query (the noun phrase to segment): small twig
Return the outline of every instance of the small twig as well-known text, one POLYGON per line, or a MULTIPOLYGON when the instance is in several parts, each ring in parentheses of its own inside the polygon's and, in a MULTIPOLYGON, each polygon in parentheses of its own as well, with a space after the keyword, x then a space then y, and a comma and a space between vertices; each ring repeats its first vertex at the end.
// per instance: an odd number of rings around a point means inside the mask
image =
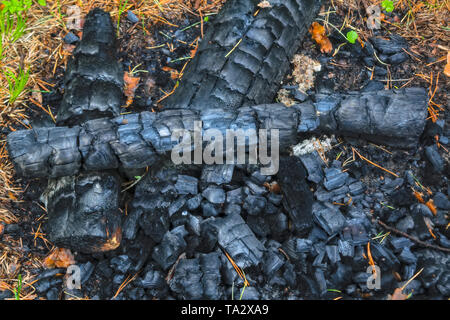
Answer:
POLYGON ((402 291, 421 273, 424 269, 423 267, 419 272, 418 272, 411 278, 400 288, 401 290, 402 291))
POLYGON ((394 228, 387 225, 383 222, 379 220, 376 220, 377 223, 384 228, 390 231, 398 234, 413 241, 422 246, 425 247, 442 251, 446 252, 450 252, 450 249, 427 243, 407 234, 406 233, 394 228))

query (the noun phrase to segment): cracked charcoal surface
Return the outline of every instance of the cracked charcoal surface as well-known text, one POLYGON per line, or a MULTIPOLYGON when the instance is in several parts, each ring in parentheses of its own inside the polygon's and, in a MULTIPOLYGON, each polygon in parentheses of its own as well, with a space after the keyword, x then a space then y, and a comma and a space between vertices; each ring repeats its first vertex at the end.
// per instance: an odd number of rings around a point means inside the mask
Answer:
POLYGON ((119 209, 120 180, 117 176, 106 173, 96 173, 94 174, 82 174, 78 176, 72 176, 49 181, 47 200, 47 209, 49 218, 47 224, 49 240, 57 246, 68 248, 83 252, 90 252, 110 250, 117 248, 121 239, 121 221, 119 209))
POLYGON ((303 235, 310 231, 312 224, 312 209, 313 197, 312 193, 305 182, 306 176, 306 171, 298 158, 294 157, 280 158, 279 181, 283 195, 283 206, 288 212, 296 231, 299 235, 303 235))
POLYGON ((86 17, 83 30, 83 39, 75 49, 72 57, 68 64, 65 76, 65 93, 57 115, 57 125, 73 125, 97 118, 117 116, 120 114, 120 108, 122 101, 123 73, 121 66, 116 57, 116 44, 115 29, 112 24, 109 14, 99 9, 93 9, 86 17))
MULTIPOLYGON (((91 172, 77 176, 71 176, 49 181, 46 198, 48 217, 47 225, 49 238, 55 245, 83 252, 109 251, 117 248, 120 244, 122 236, 119 202, 120 179, 117 174, 102 172, 91 172)), ((93 9, 86 17, 83 32, 83 38, 74 51, 74 55, 68 65, 65 77, 65 83, 66 87, 62 102, 57 114, 57 125, 70 124, 80 124, 89 119, 118 115, 122 97, 122 80, 123 76, 120 65, 115 56, 116 52, 115 34, 109 14, 99 9, 93 9)), ((57 155, 57 171, 64 171, 72 165, 67 161, 67 152, 63 151, 53 150, 57 155)), ((61 144, 66 144, 68 138, 63 135, 59 140, 61 144)))
POLYGON ((255 0, 248 1, 227 1, 219 14, 209 26, 201 43, 195 58, 188 66, 185 71, 180 88, 164 102, 165 108, 188 108, 198 110, 221 107, 228 109, 235 109, 245 106, 252 106, 272 101, 278 91, 280 84, 290 65, 290 60, 299 47, 302 39, 306 33, 313 17, 317 14, 321 1, 301 0, 271 1, 271 8, 259 11, 258 15, 254 15, 256 5, 261 1, 255 0), (227 55, 241 39, 243 39, 231 54, 227 55))
MULTIPOLYGON (((363 138, 384 144, 403 147, 412 147, 416 145, 424 129, 427 110, 427 91, 420 88, 408 88, 396 91, 383 91, 364 93, 335 94, 328 96, 317 94, 315 104, 308 102, 287 108, 280 104, 256 106, 228 112, 224 109, 213 109, 201 112, 175 109, 154 113, 146 112, 121 116, 111 119, 96 119, 71 128, 43 128, 10 133, 7 139, 9 153, 19 175, 34 177, 55 177, 75 174, 83 170, 114 169, 120 167, 137 169, 153 165, 165 154, 170 152, 177 142, 171 140, 171 133, 176 129, 193 130, 194 121, 202 120, 204 128, 213 127, 223 132, 227 129, 280 129, 280 148, 285 150, 299 139, 298 134, 305 132, 328 132, 363 138)), ((433 152, 432 159, 437 159, 433 152)), ((439 162, 434 161, 440 169, 439 162)))

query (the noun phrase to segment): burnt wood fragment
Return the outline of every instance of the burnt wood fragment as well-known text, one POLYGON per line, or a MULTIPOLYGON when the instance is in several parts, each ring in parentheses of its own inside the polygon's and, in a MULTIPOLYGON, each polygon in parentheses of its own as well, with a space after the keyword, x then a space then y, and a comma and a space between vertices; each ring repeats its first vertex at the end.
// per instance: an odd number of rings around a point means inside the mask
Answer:
MULTIPOLYGON (((54 162, 56 174, 47 175, 51 177, 65 176, 62 178, 50 180, 44 197, 47 205, 48 217, 47 227, 49 239, 55 245, 86 253, 107 251, 115 249, 119 246, 122 238, 121 219, 119 208, 119 199, 121 180, 117 174, 109 172, 95 172, 85 173, 75 176, 66 173, 76 166, 77 160, 73 162, 68 161, 74 146, 74 138, 79 129, 75 128, 54 127, 55 131, 63 134, 57 138, 59 146, 65 146, 62 150, 52 149, 59 159, 54 162)), ((123 75, 120 64, 116 58, 116 45, 115 32, 109 14, 99 9, 94 9, 87 15, 83 31, 83 38, 75 50, 65 75, 65 92, 57 117, 57 125, 79 125, 88 120, 119 115, 122 97, 123 75)), ((93 161, 104 164, 100 157, 96 157, 93 161)))
POLYGON ((296 157, 284 157, 280 159, 280 169, 278 175, 278 181, 280 185, 283 196, 283 205, 288 213, 293 224, 296 232, 300 236, 306 236, 312 227, 313 219, 312 211, 313 195, 307 183, 305 183, 307 174, 305 169, 302 164, 300 159, 296 157))
POLYGON ((184 129, 192 132, 195 121, 202 121, 204 129, 211 128, 217 129, 225 135, 226 129, 269 129, 278 129, 280 136, 280 149, 284 150, 301 139, 301 134, 309 132, 327 132, 362 138, 388 145, 409 148, 416 145, 425 127, 427 108, 427 91, 418 87, 399 90, 326 95, 316 95, 316 103, 308 102, 288 108, 280 104, 267 104, 231 111, 219 108, 202 111, 173 109, 156 113, 146 112, 121 116, 111 119, 96 119, 71 128, 56 127, 17 131, 8 134, 8 143, 9 153, 19 175, 33 177, 54 177, 72 175, 85 170, 90 171, 119 168, 144 168, 158 162, 179 143, 171 138, 175 130, 184 129))

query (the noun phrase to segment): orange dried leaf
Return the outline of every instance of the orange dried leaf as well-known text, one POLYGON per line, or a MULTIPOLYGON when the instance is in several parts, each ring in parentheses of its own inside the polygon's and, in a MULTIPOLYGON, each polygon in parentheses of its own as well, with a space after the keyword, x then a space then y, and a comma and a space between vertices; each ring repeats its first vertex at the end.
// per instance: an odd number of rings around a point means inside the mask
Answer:
POLYGON ((69 249, 60 248, 56 248, 46 257, 44 261, 44 265, 48 268, 66 268, 75 263, 75 261, 74 257, 69 249))
POLYGON ((420 203, 424 203, 425 201, 423 199, 423 194, 414 190, 413 193, 416 198, 420 203))
POLYGON ((17 197, 11 192, 8 192, 8 196, 11 200, 16 201, 17 201, 17 197))
POLYGON ((270 183, 266 182, 265 181, 264 186, 272 193, 280 194, 281 192, 281 188, 277 182, 273 182, 269 184, 270 183))
POLYGON ((434 206, 434 202, 433 199, 430 199, 426 204, 426 205, 432 212, 436 217, 437 211, 437 209, 435 205, 434 206))
POLYGON ((399 288, 395 289, 393 294, 392 296, 390 295, 388 299, 391 300, 406 300, 408 297, 408 295, 402 293, 402 288, 399 288))
POLYGON ((140 79, 139 77, 133 77, 127 72, 124 73, 124 78, 125 88, 124 92, 127 97, 133 97, 139 83, 140 79))
POLYGON ((171 76, 171 79, 174 80, 178 79, 180 75, 178 71, 178 70, 171 68, 167 66, 164 66, 163 68, 162 66, 162 70, 166 72, 170 72, 171 76))
POLYGON ((198 47, 197 45, 194 49, 190 50, 190 57, 193 58, 194 58, 197 52, 198 48, 198 47))
POLYGON ((321 52, 324 53, 331 53, 333 47, 330 41, 326 35, 325 28, 320 24, 314 21, 309 30, 312 36, 312 38, 320 47, 321 52))
POLYGON ((448 77, 450 77, 450 50, 447 55, 447 63, 444 70, 444 74, 448 77))

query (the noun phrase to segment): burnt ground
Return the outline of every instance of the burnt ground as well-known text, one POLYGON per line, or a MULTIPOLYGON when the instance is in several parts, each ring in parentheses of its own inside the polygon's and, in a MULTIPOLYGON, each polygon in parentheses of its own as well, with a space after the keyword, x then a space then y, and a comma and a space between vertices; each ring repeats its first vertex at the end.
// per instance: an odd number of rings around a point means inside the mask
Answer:
MULTIPOLYGON (((323 67, 316 75, 315 87, 311 90, 332 90, 337 91, 360 90, 371 80, 380 80, 382 85, 391 88, 419 86, 434 89, 433 82, 428 78, 416 75, 440 74, 439 84, 432 100, 444 108, 435 124, 429 119, 424 136, 415 150, 398 150, 355 140, 332 137, 332 149, 322 153, 329 167, 335 167, 349 173, 351 177, 364 183, 366 189, 358 201, 373 219, 367 219, 373 224, 367 233, 374 243, 389 242, 391 238, 399 236, 392 232, 386 236, 387 230, 376 224, 375 219, 379 219, 401 231, 432 245, 449 248, 448 208, 437 208, 437 214, 427 215, 433 223, 432 228, 423 228, 423 223, 409 217, 409 210, 419 205, 420 201, 413 192, 421 193, 425 203, 434 198, 440 193, 448 200, 450 192, 449 175, 448 141, 445 137, 450 138, 448 104, 448 77, 442 74, 443 63, 426 65, 437 61, 436 52, 409 51, 406 61, 389 67, 376 63, 376 72, 364 60, 367 56, 359 43, 344 45, 335 56, 321 53, 317 45, 308 36, 299 52, 319 61, 323 67), (437 172, 425 154, 425 146, 436 145, 435 135, 442 137, 437 151, 445 162, 443 171, 437 172), (358 157, 351 147, 372 162, 396 174, 399 178, 358 157), (412 79, 407 81, 396 81, 396 79, 412 79)), ((19 253, 17 260, 10 260, 43 281, 33 282, 35 289, 28 287, 31 297, 49 299, 92 298, 109 299, 115 296, 121 284, 127 280, 120 270, 109 264, 112 258, 126 254, 133 258, 133 248, 120 247, 114 251, 103 254, 89 255, 74 253, 75 260, 90 270, 82 291, 76 295, 64 294, 61 275, 65 270, 56 270, 51 277, 43 276, 43 261, 53 247, 45 238, 45 212, 39 199, 46 186, 47 181, 40 179, 29 180, 17 179, 24 189, 20 202, 11 202, 10 208, 19 219, 19 223, 6 225, 0 236, 1 245, 19 253)), ((125 111, 136 112, 147 110, 158 111, 162 106, 160 99, 173 90, 179 80, 174 72, 182 70, 195 45, 191 45, 200 35, 200 29, 198 25, 181 32, 179 30, 198 22, 198 18, 187 14, 183 19, 173 22, 181 27, 171 27, 166 24, 157 25, 146 32, 124 18, 121 24, 121 35, 119 39, 120 57, 124 69, 129 71, 137 66, 140 82, 131 105, 125 111), (165 43, 164 47, 154 48, 165 43)), ((412 293, 411 299, 449 298, 449 285, 447 276, 446 289, 436 290, 431 283, 434 273, 439 274, 439 266, 432 264, 439 259, 422 259, 426 250, 449 256, 439 250, 422 248, 420 244, 414 243, 411 259, 420 259, 413 272, 400 268, 392 271, 393 283, 401 283, 409 279, 423 267, 423 273, 405 293, 412 293)), ((391 284, 388 288, 375 293, 356 287, 352 290, 351 285, 329 292, 320 298, 329 299, 341 297, 345 299, 386 299, 396 286, 391 284)), ((56 74, 43 80, 54 85, 49 93, 43 93, 43 105, 49 105, 55 115, 64 90, 63 83, 64 69, 62 65, 56 69, 56 74)), ((148 290, 143 293, 139 284, 141 273, 137 279, 131 282, 117 295, 117 299, 144 299, 167 298, 166 294, 154 295, 148 290)), ((301 290, 287 286, 280 286, 272 295, 260 294, 261 298, 303 298, 301 290)), ((34 127, 53 123, 50 117, 36 108, 29 111, 34 127)), ((345 196, 336 202, 344 213, 350 214, 354 205, 352 197, 345 196)), ((346 12, 342 9, 330 17, 330 23, 341 27, 346 12)), ((330 38, 335 48, 346 41, 330 27, 330 38)), ((388 38, 393 30, 383 28, 372 35, 388 38)), ((407 39, 409 48, 416 48, 421 42, 416 39, 407 39)), ((124 194, 124 204, 131 199, 134 187, 124 194)), ((0 298, 14 298, 10 291, 0 291, 0 298)), ((316 184, 310 182, 309 187, 315 192, 321 188, 316 184)), ((398 259, 402 253, 389 246, 391 250, 398 259)), ((256 271, 249 271, 249 277, 257 277, 256 271)), ((369 261, 363 259, 362 264, 369 266, 369 261)), ((291 79, 286 78, 285 85, 289 86, 291 79)))

